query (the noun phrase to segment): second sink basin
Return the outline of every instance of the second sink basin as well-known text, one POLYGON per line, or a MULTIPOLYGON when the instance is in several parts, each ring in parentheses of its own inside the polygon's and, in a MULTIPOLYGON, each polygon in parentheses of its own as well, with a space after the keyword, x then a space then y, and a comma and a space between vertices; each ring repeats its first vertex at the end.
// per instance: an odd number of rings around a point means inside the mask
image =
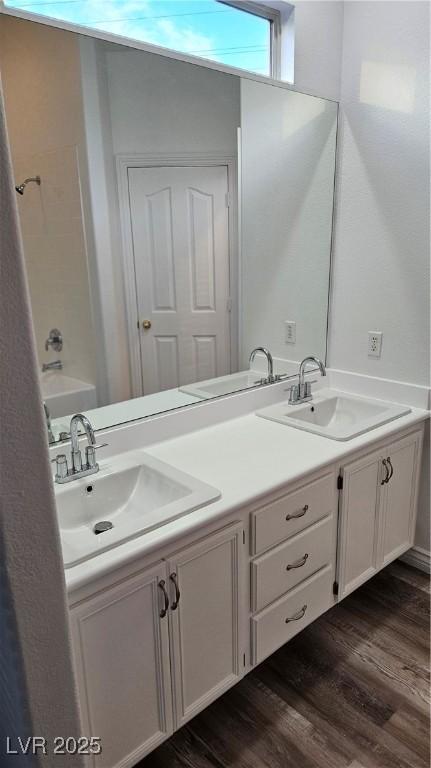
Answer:
POLYGON ((126 454, 106 463, 97 473, 61 486, 56 486, 56 501, 65 567, 70 567, 97 555, 122 543, 174 520, 218 499, 221 495, 218 490, 140 451, 126 454))
POLYGON ((348 440, 395 419, 410 412, 410 408, 382 401, 364 398, 333 390, 319 390, 312 400, 300 405, 290 405, 285 402, 258 411, 257 415, 280 423, 334 439, 343 441, 348 440))

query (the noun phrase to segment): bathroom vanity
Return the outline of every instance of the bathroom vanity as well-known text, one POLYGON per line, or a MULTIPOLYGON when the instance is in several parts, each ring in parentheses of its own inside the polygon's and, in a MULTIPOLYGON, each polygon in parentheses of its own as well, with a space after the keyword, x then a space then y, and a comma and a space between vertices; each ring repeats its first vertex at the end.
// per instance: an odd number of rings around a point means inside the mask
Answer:
MULTIPOLYGON (((144 454, 191 474, 221 491, 221 499, 67 569, 72 635, 84 734, 101 737, 102 754, 88 758, 90 766, 130 767, 240 679, 247 672, 413 544, 425 411, 414 411, 347 442, 332 440, 250 414, 146 448, 144 454)), ((94 489, 115 464, 115 458, 93 478, 94 489)))
MULTIPOLYGON (((0 63, 21 229, 45 406, 46 427, 56 474, 55 490, 83 735, 100 739, 101 753, 87 756, 88 768, 130 768, 305 627, 413 545, 424 426, 429 409, 429 388, 382 378, 393 371, 399 332, 388 320, 382 355, 382 331, 366 329, 392 315, 389 307, 381 313, 377 286, 363 315, 344 338, 351 348, 341 359, 360 373, 328 372, 329 390, 311 394, 310 361, 325 375, 331 284, 331 254, 334 238, 338 103, 292 90, 288 83, 228 68, 207 67, 196 57, 177 61, 172 51, 136 45, 82 29, 80 33, 12 17, 0 12, 0 63), (77 427, 84 427, 89 443, 84 444, 77 427), (357 375, 360 388, 345 386, 357 375)), ((396 251, 381 238, 382 267, 391 278, 388 257, 396 251)), ((425 362, 424 336, 417 332, 414 346, 425 362)), ((401 373, 410 376, 414 359, 407 354, 401 373)), ((397 283, 386 284, 386 301, 397 295, 397 283)), ((337 318, 349 324, 349 302, 337 318)), ((356 299, 359 303, 367 286, 360 282, 356 299)))

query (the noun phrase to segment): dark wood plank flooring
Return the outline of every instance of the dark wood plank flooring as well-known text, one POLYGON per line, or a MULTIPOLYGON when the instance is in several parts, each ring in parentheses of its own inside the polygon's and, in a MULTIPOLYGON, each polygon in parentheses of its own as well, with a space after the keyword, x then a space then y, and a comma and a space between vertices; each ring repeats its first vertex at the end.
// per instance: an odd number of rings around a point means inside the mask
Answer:
POLYGON ((248 675, 242 681, 184 727, 154 752, 139 763, 139 768, 429 768, 429 577, 397 561, 384 570, 306 629, 248 675))

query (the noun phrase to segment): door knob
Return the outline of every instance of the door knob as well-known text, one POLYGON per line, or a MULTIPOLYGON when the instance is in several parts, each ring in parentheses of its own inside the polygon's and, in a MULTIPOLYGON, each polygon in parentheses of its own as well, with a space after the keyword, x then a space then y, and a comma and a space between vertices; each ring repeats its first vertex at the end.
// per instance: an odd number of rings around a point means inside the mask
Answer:
POLYGON ((149 320, 144 320, 143 319, 142 324, 143 329, 147 330, 151 328, 151 321, 149 320))

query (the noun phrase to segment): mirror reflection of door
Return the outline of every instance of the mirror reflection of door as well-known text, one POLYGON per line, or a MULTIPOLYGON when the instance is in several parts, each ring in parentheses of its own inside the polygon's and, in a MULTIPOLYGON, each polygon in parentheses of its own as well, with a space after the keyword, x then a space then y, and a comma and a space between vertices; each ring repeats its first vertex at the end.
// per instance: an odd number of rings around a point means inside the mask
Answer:
POLYGON ((128 181, 133 254, 135 269, 137 308, 137 331, 140 338, 142 394, 149 394, 230 373, 230 326, 228 177, 227 166, 171 167, 134 167, 128 169, 128 181))

